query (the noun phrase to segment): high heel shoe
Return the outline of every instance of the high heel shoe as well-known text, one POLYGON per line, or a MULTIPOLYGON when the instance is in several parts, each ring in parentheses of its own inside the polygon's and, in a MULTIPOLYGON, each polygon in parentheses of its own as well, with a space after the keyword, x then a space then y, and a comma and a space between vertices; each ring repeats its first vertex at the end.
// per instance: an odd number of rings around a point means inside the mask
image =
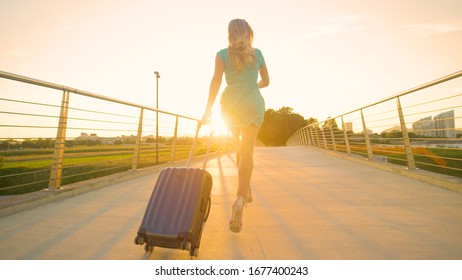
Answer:
POLYGON ((240 195, 236 200, 232 207, 232 217, 230 221, 229 226, 230 230, 236 233, 238 233, 241 231, 242 227, 243 208, 244 204, 244 198, 240 195))

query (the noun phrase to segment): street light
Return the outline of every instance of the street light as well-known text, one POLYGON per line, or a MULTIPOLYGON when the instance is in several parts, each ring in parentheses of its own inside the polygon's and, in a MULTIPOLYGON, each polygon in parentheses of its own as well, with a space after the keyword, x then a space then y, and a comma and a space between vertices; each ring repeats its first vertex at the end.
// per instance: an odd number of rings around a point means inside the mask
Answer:
POLYGON ((158 165, 159 154, 158 151, 159 138, 158 131, 158 94, 158 80, 160 77, 158 70, 153 73, 156 75, 156 165, 158 165))

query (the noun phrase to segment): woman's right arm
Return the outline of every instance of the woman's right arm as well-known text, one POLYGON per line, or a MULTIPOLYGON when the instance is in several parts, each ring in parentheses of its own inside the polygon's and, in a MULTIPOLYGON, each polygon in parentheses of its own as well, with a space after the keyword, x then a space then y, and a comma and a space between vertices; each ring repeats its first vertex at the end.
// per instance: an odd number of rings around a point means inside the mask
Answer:
POLYGON ((203 117, 202 120, 202 124, 209 124, 211 115, 213 106, 217 95, 222 82, 222 80, 224 69, 224 64, 222 60, 220 59, 218 55, 217 55, 215 59, 215 67, 214 74, 211 81, 209 90, 209 94, 205 112, 203 117))

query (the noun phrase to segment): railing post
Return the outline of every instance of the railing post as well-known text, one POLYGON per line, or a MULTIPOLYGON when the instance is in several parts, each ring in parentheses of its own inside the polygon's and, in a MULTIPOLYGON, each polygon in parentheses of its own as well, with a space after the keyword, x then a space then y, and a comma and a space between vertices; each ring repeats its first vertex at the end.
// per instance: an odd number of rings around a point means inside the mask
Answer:
POLYGON ((188 158, 187 165, 189 167, 191 163, 195 156, 195 152, 198 138, 199 130, 200 132, 201 122, 199 121, 198 120, 197 125, 196 132, 190 152, 190 154, 188 158))
POLYGON ((214 129, 212 126, 210 132, 209 136, 208 143, 206 150, 205 157, 204 155, 204 160, 202 165, 202 169, 205 169, 208 161, 208 159, 213 142, 214 133, 214 129))
POLYGON ((374 157, 373 154, 371 145, 368 133, 367 134, 367 129, 363 113, 363 111, 361 108, 361 116, 363 128, 365 141, 366 142, 368 157, 368 159, 373 160, 374 157))
POLYGON ((310 137, 312 138, 313 146, 319 145, 318 144, 316 141, 315 134, 313 130, 314 130, 314 127, 312 126, 309 127, 310 131, 310 137))
POLYGON ((324 129, 321 125, 321 130, 323 141, 324 148, 327 150, 328 148, 326 138, 324 133, 324 129))
POLYGON ((333 122, 331 121, 329 125, 330 129, 330 133, 331 135, 333 147, 334 152, 337 152, 337 148, 334 135, 333 130, 333 122))
POLYGON ((309 137, 310 144, 311 146, 315 144, 313 143, 312 139, 311 134, 311 129, 309 125, 307 128, 306 126, 306 132, 308 139, 309 137))
POLYGON ((315 140, 311 126, 309 126, 308 129, 308 133, 310 140, 312 144, 312 146, 315 146, 316 145, 315 140))
POLYGON ((310 146, 312 146, 311 138, 310 137, 308 128, 307 128, 303 130, 304 132, 304 134, 307 140, 307 144, 310 146))
POLYGON ((310 131, 309 127, 305 127, 304 130, 304 134, 305 132, 306 137, 308 140, 309 145, 311 146, 312 144, 310 135, 310 131))
POLYGON ((176 146, 177 137, 178 125, 179 118, 180 117, 176 116, 175 126, 173 139, 172 141, 172 145, 171 158, 170 162, 173 163, 175 162, 176 146))
POLYGON ((68 91, 63 91, 62 101, 59 121, 56 140, 55 141, 55 145, 53 159, 49 181, 48 190, 53 192, 61 186, 63 166, 63 162, 65 142, 68 114, 69 102, 69 95, 70 95, 68 91))
POLYGON ((350 148, 348 136, 346 127, 344 121, 343 116, 341 116, 343 130, 344 134, 344 138, 347 152, 348 155, 351 155, 351 148, 350 148))
POLYGON ((159 163, 159 116, 158 107, 156 107, 156 143, 156 165, 160 164, 159 163))
POLYGON ((411 169, 416 169, 415 161, 413 156, 412 149, 404 117, 401 106, 399 97, 397 97, 397 103, 398 111, 400 122, 402 134, 405 150, 408 168, 411 169))
POLYGON ((300 130, 300 134, 302 142, 302 145, 307 146, 308 144, 308 143, 304 130, 302 130, 304 129, 300 130))
POLYGON ((135 146, 134 155, 132 163, 132 171, 136 171, 138 169, 139 159, 140 152, 141 148, 142 133, 143 119, 144 108, 141 108, 138 126, 136 142, 135 146))
POLYGON ((320 141, 319 142, 319 137, 317 131, 319 128, 319 124, 318 124, 313 127, 315 134, 317 145, 320 149, 321 146, 320 141))

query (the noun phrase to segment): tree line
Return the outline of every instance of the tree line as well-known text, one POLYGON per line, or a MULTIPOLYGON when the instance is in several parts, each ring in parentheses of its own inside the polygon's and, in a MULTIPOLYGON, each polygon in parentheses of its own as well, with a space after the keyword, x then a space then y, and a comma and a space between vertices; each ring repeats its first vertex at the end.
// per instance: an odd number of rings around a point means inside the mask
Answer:
POLYGON ((310 124, 317 122, 317 119, 313 118, 306 119, 298 113, 295 113, 291 107, 281 107, 279 110, 269 109, 266 110, 264 120, 259 132, 258 138, 264 145, 269 146, 282 146, 286 145, 287 140, 298 130, 310 124))

